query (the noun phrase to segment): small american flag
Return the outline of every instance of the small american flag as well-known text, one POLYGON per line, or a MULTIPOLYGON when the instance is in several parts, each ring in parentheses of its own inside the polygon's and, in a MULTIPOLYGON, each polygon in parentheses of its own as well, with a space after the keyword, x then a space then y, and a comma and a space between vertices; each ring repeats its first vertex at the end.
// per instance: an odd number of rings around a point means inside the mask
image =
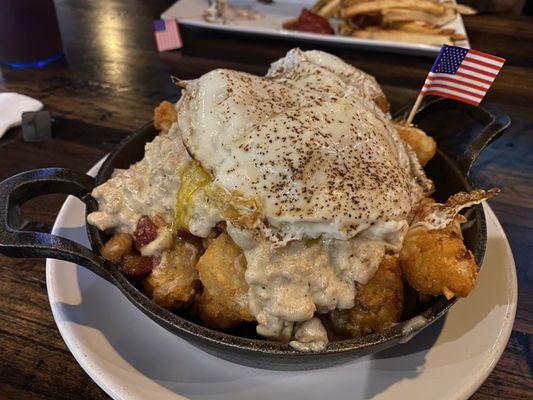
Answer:
POLYGON ((443 46, 428 75, 421 91, 421 95, 431 94, 450 98, 477 106, 481 102, 504 63, 505 59, 470 49, 446 45, 443 46))
POLYGON ((165 51, 173 49, 178 49, 183 46, 176 20, 173 19, 169 20, 158 20, 154 21, 155 39, 156 39, 157 47, 159 52, 165 51))

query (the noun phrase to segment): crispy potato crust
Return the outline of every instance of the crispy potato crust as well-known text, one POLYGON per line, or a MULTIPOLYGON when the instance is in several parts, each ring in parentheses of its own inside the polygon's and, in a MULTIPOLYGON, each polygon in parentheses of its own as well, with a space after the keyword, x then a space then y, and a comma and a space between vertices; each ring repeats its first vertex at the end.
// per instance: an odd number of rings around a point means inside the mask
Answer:
POLYGON ((436 203, 434 199, 430 198, 423 199, 419 205, 414 217, 413 223, 427 222, 430 221, 435 214, 439 215, 441 219, 460 222, 465 222, 464 218, 458 214, 460 210, 482 202, 491 198, 500 193, 500 188, 493 188, 489 190, 477 189, 467 192, 459 192, 449 197, 445 204, 436 203))
POLYGON ((455 296, 465 297, 474 289, 477 275, 477 266, 472 253, 464 245, 460 230, 459 217, 444 229, 429 230, 423 226, 418 226, 409 230, 405 237, 403 247, 400 253, 400 262, 403 274, 409 284, 415 288, 418 292, 435 296, 443 294, 449 299, 455 296))
POLYGON ((386 255, 374 277, 365 285, 358 285, 354 308, 347 310, 334 310, 328 314, 328 325, 338 336, 356 338, 368 334, 382 331, 390 326, 395 322, 399 321, 403 312, 404 290, 400 267, 397 258, 386 255))
POLYGON ((225 232, 211 242, 205 253, 200 259, 196 266, 203 288, 203 293, 197 299, 196 304, 200 318, 205 325, 217 329, 228 329, 236 326, 245 321, 252 321, 253 317, 248 308, 248 286, 245 280, 246 261, 242 252, 225 232))
POLYGON ((199 258, 202 247, 198 241, 193 242, 179 237, 172 248, 168 251, 164 252, 160 262, 144 280, 144 288, 148 296, 155 302, 165 308, 172 310, 184 308, 190 305, 194 299, 195 294, 199 292, 201 288, 195 266, 199 258))
POLYGON ((421 165, 423 166, 434 157, 437 148, 435 140, 420 129, 413 126, 409 126, 399 123, 394 123, 395 126, 401 138, 414 150, 421 165))
POLYGON ((177 112, 175 108, 174 104, 168 101, 162 101, 154 110, 154 127, 158 130, 160 130, 162 134, 166 133, 174 122, 177 121, 177 112))
POLYGON ((131 253, 132 249, 132 245, 133 241, 131 235, 124 233, 118 233, 111 238, 101 249, 101 255, 108 260, 114 263, 119 263, 123 257, 127 254, 131 253))
POLYGON ((373 99, 373 100, 378 107, 385 113, 388 113, 390 110, 390 104, 386 97, 384 95, 382 96, 378 96, 374 98, 373 99))

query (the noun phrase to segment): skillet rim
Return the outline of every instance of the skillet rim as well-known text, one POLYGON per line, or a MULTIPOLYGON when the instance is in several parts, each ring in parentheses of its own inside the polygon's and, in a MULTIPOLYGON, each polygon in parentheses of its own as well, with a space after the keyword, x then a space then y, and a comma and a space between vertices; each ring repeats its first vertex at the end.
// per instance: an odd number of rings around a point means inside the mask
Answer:
MULTIPOLYGON (((111 273, 116 281, 115 285, 122 291, 131 302, 153 320, 175 334, 197 339, 207 344, 222 346, 228 350, 232 348, 257 354, 290 356, 296 359, 343 353, 350 354, 371 350, 376 346, 376 351, 407 340, 443 316, 456 302, 457 298, 447 300, 442 296, 435 297, 423 312, 407 320, 401 321, 381 332, 367 335, 353 339, 347 339, 329 342, 325 350, 314 352, 301 352, 292 348, 287 344, 243 337, 219 331, 203 326, 171 312, 156 304, 126 279, 114 264, 111 273), (422 316, 425 321, 422 325, 413 324, 413 320, 422 316)), ((96 186, 106 181, 102 175, 109 174, 115 160, 133 140, 139 136, 153 134, 153 138, 157 133, 151 121, 133 132, 122 140, 105 160, 96 177, 96 186)), ((474 208, 474 218, 478 224, 477 238, 475 248, 470 250, 475 254, 477 265, 481 267, 486 245, 486 220, 482 209, 480 205, 474 208)), ((465 190, 472 190, 472 185, 467 174, 461 171, 455 162, 438 148, 437 153, 461 180, 465 190)), ((85 222, 92 250, 96 252, 104 243, 104 234, 95 227, 85 222)), ((86 206, 86 215, 95 210, 96 202, 93 198, 86 206)))

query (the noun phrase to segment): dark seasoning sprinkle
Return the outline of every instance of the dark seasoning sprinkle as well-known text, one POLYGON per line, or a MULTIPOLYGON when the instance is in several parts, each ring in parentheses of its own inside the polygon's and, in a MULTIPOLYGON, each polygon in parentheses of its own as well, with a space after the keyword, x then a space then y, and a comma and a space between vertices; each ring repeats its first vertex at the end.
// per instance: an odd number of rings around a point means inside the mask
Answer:
MULTIPOLYGON (((326 76, 320 67, 303 63, 292 71, 274 80, 262 78, 240 72, 221 70, 216 71, 226 83, 226 97, 219 102, 221 125, 229 126, 244 113, 259 122, 248 127, 238 146, 260 173, 257 178, 247 180, 253 192, 264 195, 267 206, 275 215, 304 220, 309 218, 327 220, 338 217, 349 223, 348 231, 357 229, 359 221, 398 219, 407 214, 410 207, 410 174, 399 166, 396 155, 390 149, 385 126, 362 101, 353 97, 344 97, 343 84, 330 83, 331 76, 326 76)), ((224 172, 231 175, 247 173, 237 161, 224 172)))

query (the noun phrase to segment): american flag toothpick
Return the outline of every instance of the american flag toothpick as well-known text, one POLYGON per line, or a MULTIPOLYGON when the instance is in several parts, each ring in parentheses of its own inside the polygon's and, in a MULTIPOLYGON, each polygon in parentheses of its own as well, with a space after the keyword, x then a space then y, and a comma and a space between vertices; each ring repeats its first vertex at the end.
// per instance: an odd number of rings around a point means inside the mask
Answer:
POLYGON ((484 97, 505 62, 505 59, 471 49, 467 49, 455 46, 443 45, 428 75, 421 91, 406 122, 411 123, 424 95, 429 94, 450 98, 477 106, 484 97))
POLYGON ((183 46, 178 26, 176 20, 171 19, 169 20, 158 20, 154 21, 155 36, 157 47, 159 52, 175 49, 179 49, 183 46))

